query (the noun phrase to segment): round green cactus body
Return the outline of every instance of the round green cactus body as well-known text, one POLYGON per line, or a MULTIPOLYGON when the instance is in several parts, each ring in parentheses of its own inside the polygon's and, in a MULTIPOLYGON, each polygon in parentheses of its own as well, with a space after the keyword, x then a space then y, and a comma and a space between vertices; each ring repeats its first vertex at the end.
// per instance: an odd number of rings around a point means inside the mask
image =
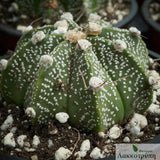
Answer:
POLYGON ((102 132, 110 126, 120 122, 127 118, 134 112, 143 113, 149 106, 152 102, 152 88, 149 84, 146 70, 149 64, 149 59, 146 47, 140 36, 139 32, 136 28, 125 29, 109 28, 101 27, 99 23, 94 24, 90 23, 85 32, 71 19, 66 16, 62 16, 63 20, 66 19, 66 22, 61 20, 53 26, 46 26, 31 30, 24 34, 18 43, 14 54, 3 71, 0 85, 2 94, 8 103, 15 103, 24 106, 26 112, 32 119, 33 123, 47 123, 50 119, 54 119, 57 113, 64 112, 69 115, 69 123, 74 126, 79 126, 79 128, 86 130, 92 130, 96 132, 102 132))

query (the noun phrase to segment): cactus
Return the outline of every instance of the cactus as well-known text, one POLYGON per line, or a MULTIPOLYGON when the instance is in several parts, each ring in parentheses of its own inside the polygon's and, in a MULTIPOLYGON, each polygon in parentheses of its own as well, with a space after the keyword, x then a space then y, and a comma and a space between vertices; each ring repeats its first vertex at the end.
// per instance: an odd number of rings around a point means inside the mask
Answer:
POLYGON ((140 32, 135 28, 126 29, 110 28, 101 27, 100 21, 92 22, 95 20, 90 21, 85 30, 79 27, 73 20, 71 14, 65 13, 68 15, 61 15, 62 20, 58 21, 54 25, 46 26, 29 30, 22 36, 18 43, 14 54, 8 62, 3 68, 0 86, 2 94, 5 99, 8 103, 15 103, 24 107, 26 112, 31 118, 34 124, 38 123, 43 124, 47 123, 50 119, 54 119, 57 113, 64 112, 69 115, 69 123, 73 126, 78 126, 83 130, 92 130, 96 132, 105 131, 109 126, 122 121, 130 116, 133 112, 144 113, 145 111, 152 102, 152 87, 148 84, 147 68, 149 64, 149 59, 146 47, 140 36, 140 32))

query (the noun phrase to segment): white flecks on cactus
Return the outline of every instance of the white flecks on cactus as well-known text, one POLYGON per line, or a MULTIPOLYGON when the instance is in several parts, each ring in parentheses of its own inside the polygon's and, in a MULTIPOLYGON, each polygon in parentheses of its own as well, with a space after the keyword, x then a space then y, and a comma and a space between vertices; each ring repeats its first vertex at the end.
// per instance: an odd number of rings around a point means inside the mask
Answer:
POLYGON ((31 40, 34 45, 41 41, 45 38, 45 35, 43 31, 38 31, 32 36, 31 40))
POLYGON ((89 49, 92 45, 91 42, 87 41, 89 40, 84 39, 80 39, 79 41, 78 39, 78 45, 81 49, 85 51, 89 49))
POLYGON ((63 20, 72 20, 73 22, 73 16, 70 12, 66 12, 62 14, 60 18, 63 20))
POLYGON ((70 42, 74 43, 81 39, 85 39, 86 38, 86 34, 80 31, 74 30, 70 30, 64 34, 63 38, 70 41, 70 42))
POLYGON ((34 28, 30 25, 29 26, 25 28, 22 32, 24 34, 26 34, 34 28))
POLYGON ((56 114, 55 117, 60 123, 66 123, 69 117, 70 116, 66 113, 64 112, 60 112, 56 114))
POLYGON ((23 147, 24 145, 24 140, 28 137, 25 135, 21 135, 17 137, 17 142, 20 147, 23 147))
POLYGON ((56 34, 63 34, 67 32, 67 28, 63 27, 57 27, 59 28, 55 30, 51 33, 56 34))
POLYGON ((113 40, 114 49, 119 52, 122 52, 125 48, 126 50, 127 46, 125 42, 119 39, 118 39, 114 41, 113 40))
POLYGON ((28 117, 35 118, 36 114, 35 110, 31 107, 28 107, 25 111, 25 113, 28 117))
POLYGON ((1 126, 1 130, 6 130, 10 127, 12 126, 14 119, 13 121, 13 116, 12 115, 8 115, 6 119, 1 126))
POLYGON ((49 55, 43 55, 42 57, 41 55, 40 61, 40 65, 45 67, 48 68, 52 66, 53 62, 53 58, 49 55))
POLYGON ((109 129, 108 135, 110 139, 116 139, 120 137, 122 133, 122 128, 116 125, 115 125, 109 129))
POLYGON ((100 149, 97 147, 96 147, 91 151, 90 156, 91 158, 95 159, 104 158, 103 154, 102 154, 100 149))
POLYGON ((89 20, 89 22, 100 23, 101 17, 102 16, 100 16, 96 13, 91 13, 89 16, 88 22, 89 20))
POLYGON ((66 20, 59 20, 61 21, 57 21, 54 25, 54 28, 57 29, 60 27, 68 29, 68 24, 66 20))
POLYGON ((88 33, 90 35, 98 35, 102 32, 102 28, 101 25, 98 24, 93 22, 89 22, 88 33))
MULTIPOLYGON (((89 86, 94 90, 99 90, 99 88, 98 87, 103 84, 103 82, 100 78, 96 77, 91 77, 89 81, 89 86)), ((101 87, 100 86, 100 88, 101 88, 101 87)))
POLYGON ((4 145, 7 146, 11 147, 15 147, 16 145, 15 139, 13 133, 9 133, 4 137, 3 141, 2 139, 4 145))
POLYGON ((32 143, 32 146, 36 148, 40 143, 40 140, 38 136, 36 135, 34 135, 32 143))
POLYGON ((129 30, 130 31, 132 32, 133 36, 140 36, 141 34, 141 32, 135 27, 130 27, 129 30))
POLYGON ((55 153, 55 160, 65 160, 69 158, 71 156, 72 152, 70 150, 63 147, 60 147, 55 153))
POLYGON ((4 59, 1 59, 0 62, 0 71, 2 71, 6 69, 8 64, 8 60, 4 59))

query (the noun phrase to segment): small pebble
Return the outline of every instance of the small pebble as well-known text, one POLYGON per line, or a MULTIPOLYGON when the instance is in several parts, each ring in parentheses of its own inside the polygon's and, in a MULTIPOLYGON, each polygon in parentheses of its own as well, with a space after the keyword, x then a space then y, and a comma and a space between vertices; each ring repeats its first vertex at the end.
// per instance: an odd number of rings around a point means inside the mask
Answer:
POLYGON ((123 140, 123 142, 130 142, 130 138, 129 137, 125 137, 123 140))
POLYGON ((156 131, 160 130, 160 127, 158 125, 156 128, 155 126, 155 131, 156 131))
POLYGON ((33 155, 32 157, 31 155, 31 160, 38 160, 38 156, 37 155, 33 155))

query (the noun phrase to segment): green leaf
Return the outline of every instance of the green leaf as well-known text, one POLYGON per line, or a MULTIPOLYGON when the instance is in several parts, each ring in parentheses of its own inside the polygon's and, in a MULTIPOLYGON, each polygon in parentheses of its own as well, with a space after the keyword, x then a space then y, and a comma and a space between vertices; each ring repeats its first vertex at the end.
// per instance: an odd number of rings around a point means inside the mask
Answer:
POLYGON ((138 150, 138 148, 134 145, 132 145, 134 152, 137 152, 138 150))

